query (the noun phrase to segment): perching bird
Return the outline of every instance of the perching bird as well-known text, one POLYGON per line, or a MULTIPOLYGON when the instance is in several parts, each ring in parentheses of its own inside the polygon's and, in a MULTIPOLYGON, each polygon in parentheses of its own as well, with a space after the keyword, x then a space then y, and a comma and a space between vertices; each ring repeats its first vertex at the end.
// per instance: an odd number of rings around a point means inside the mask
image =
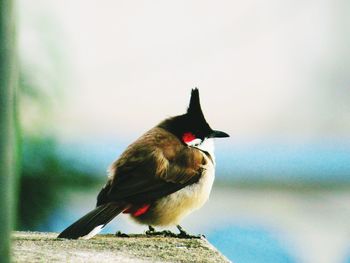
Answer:
POLYGON ((166 119, 140 137, 125 150, 120 157, 111 165, 107 182, 98 195, 96 208, 65 229, 58 237, 63 238, 76 239, 80 237, 89 238, 95 235, 108 223, 120 213, 128 213, 136 222, 148 225, 150 230, 146 233, 151 234, 154 230, 153 226, 177 226, 182 236, 188 236, 179 224, 183 217, 202 206, 208 199, 214 179, 214 170, 215 164, 213 138, 230 136, 225 132, 213 130, 206 121, 201 109, 198 89, 192 89, 190 104, 185 114, 166 119))

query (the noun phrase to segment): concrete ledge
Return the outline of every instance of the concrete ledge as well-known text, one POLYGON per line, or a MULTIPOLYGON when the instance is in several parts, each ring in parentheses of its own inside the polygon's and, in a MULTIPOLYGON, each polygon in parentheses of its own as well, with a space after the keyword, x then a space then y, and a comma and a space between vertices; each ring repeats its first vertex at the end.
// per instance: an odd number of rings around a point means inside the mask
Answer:
POLYGON ((144 235, 135 235, 123 238, 112 235, 98 235, 89 240, 74 240, 56 239, 57 233, 26 232, 13 232, 13 262, 98 262, 230 262, 205 239, 185 239, 158 237, 148 237, 144 235))

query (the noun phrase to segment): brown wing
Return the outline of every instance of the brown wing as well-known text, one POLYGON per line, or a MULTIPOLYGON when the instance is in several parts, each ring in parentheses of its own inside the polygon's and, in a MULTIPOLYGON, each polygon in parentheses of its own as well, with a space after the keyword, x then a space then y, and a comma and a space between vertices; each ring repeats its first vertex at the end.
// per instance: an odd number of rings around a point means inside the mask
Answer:
POLYGON ((101 191, 98 198, 98 205, 109 202, 115 202, 122 201, 134 203, 144 203, 153 201, 163 196, 170 194, 198 181, 203 171, 203 165, 207 162, 202 153, 197 149, 188 147, 182 144, 175 136, 163 129, 155 127, 151 130, 127 148, 127 149, 117 161, 111 166, 111 175, 106 185, 101 191))

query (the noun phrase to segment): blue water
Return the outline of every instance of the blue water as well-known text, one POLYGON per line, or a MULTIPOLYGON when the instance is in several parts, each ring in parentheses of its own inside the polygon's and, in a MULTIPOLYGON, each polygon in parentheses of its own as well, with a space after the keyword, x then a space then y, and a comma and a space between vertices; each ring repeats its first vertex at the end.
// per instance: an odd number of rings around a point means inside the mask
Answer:
POLYGON ((269 231, 258 225, 243 226, 231 225, 215 231, 207 235, 208 240, 230 260, 236 263, 293 263, 297 261, 288 253, 287 249, 273 234, 273 232, 269 231))
POLYGON ((217 150, 218 168, 224 171, 224 175, 229 177, 238 179, 243 176, 246 178, 265 180, 263 179, 277 180, 282 179, 316 181, 323 180, 350 181, 350 143, 347 141, 339 142, 341 141, 325 141, 321 142, 298 143, 265 143, 249 144, 231 145, 224 147, 221 151, 217 150))
POLYGON ((350 263, 350 247, 349 250, 348 256, 344 262, 345 263, 350 263))

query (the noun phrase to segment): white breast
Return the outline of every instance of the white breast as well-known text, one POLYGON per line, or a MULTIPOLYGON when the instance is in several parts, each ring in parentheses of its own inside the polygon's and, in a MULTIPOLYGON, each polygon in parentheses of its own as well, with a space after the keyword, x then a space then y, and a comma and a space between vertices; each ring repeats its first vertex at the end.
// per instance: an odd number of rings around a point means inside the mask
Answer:
POLYGON ((154 208, 157 215, 157 217, 153 218, 153 222, 147 222, 148 224, 164 226, 180 224, 181 219, 193 211, 203 206, 206 201, 208 200, 214 180, 215 174, 214 163, 206 156, 204 157, 207 158, 207 163, 200 179, 197 183, 188 186, 157 201, 154 208))

